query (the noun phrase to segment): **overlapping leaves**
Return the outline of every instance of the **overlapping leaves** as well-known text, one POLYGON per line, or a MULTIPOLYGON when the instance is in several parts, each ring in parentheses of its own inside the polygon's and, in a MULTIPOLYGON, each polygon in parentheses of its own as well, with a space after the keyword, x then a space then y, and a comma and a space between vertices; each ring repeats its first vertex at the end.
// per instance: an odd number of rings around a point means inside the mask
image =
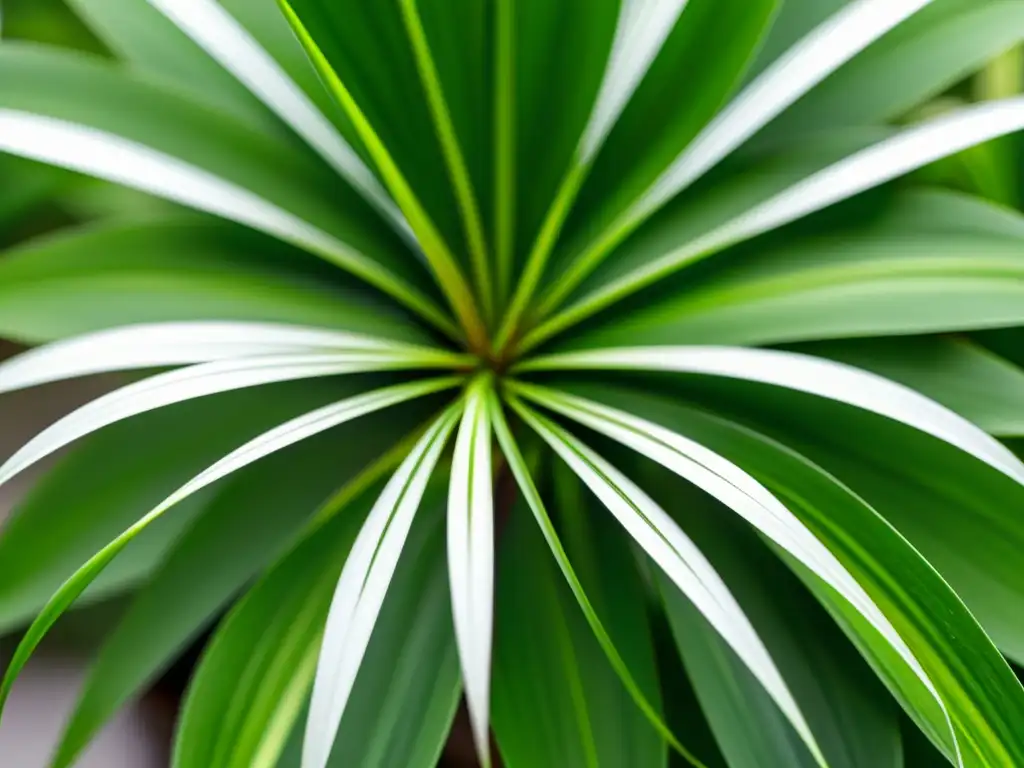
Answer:
POLYGON ((222 403, 232 440, 196 466, 177 439, 128 485, 89 485, 71 529, 80 534, 0 585, 4 627, 39 611, 5 671, 0 703, 45 632, 79 599, 142 585, 136 601, 109 638, 54 762, 68 766, 102 723, 267 568, 215 632, 186 700, 174 758, 177 768, 436 764, 463 692, 471 744, 482 764, 491 764, 491 731, 508 766, 664 766, 671 751, 694 765, 900 765, 897 702, 947 761, 968 766, 1024 765, 1024 690, 984 630, 1015 660, 1024 646, 1016 613, 1024 582, 1004 558, 985 557, 986 545, 1024 539, 1009 511, 1024 485, 1024 464, 996 438, 1021 436, 1024 374, 1012 360, 1021 316, 1020 216, 957 193, 892 187, 905 174, 1024 127, 1021 99, 982 104, 898 127, 907 114, 1024 37, 1021 0, 790 0, 572 0, 481 3, 393 0, 372 7, 350 0, 73 0, 72 5, 125 66, 30 44, 0 45, 0 151, 113 181, 195 210, 155 220, 106 223, 27 243, 0 262, 0 332, 24 342, 54 342, 0 365, 2 393, 95 373, 156 371, 60 418, 0 467, 0 483, 100 430, 36 495, 0 542, 41 548, 52 500, 108 455, 115 474, 132 430, 168 409, 202 442, 202 405, 222 403), (705 737, 667 717, 649 619, 665 617, 720 755, 691 746, 705 737), (858 428, 888 430, 907 451, 882 470, 858 428), (935 527, 915 514, 935 502, 976 513, 961 548, 948 512, 935 527), (824 407, 854 425, 838 439, 798 427, 824 407), (790 623, 811 615, 830 640, 810 653, 790 623), (320 394, 301 408, 259 409, 285 388, 320 394), (889 691, 850 678, 857 652, 889 691), (770 563, 771 599, 759 600, 754 563, 770 563), (804 653, 823 679, 799 672, 804 653), (156 617, 162 600, 187 601, 156 617), (332 486, 342 490, 312 515, 332 486))

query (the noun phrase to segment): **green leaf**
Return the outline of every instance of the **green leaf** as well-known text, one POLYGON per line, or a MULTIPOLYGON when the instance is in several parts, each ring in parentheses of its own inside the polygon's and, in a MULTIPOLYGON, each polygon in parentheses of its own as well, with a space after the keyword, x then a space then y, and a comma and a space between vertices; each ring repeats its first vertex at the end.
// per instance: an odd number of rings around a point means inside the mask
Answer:
MULTIPOLYGON (((458 202, 449 183, 444 157, 418 71, 415 56, 404 25, 400 3, 391 1, 370 6, 351 0, 326 4, 309 0, 295 0, 289 4, 311 40, 303 42, 309 53, 309 42, 313 42, 327 65, 350 96, 358 111, 421 203, 428 218, 441 233, 441 238, 455 251, 464 252, 458 202), (378 55, 382 49, 387 51, 387 56, 378 55)), ((386 184, 391 185, 391 181, 351 112, 343 105, 374 158, 386 184)), ((418 231, 417 221, 405 210, 413 229, 418 231)), ((396 198, 400 206, 405 208, 402 199, 396 198)))
POLYGON ((1017 241, 1024 239, 1024 216, 1011 208, 965 193, 939 188, 920 187, 909 189, 894 197, 878 219, 877 226, 881 233, 888 229, 911 230, 927 234, 947 234, 1001 237, 1017 241))
POLYGON ((870 371, 908 386, 956 411, 991 434, 1002 437, 1024 437, 1024 370, 965 338, 919 337, 820 343, 801 345, 801 351, 835 360, 870 371))
POLYGON ((771 28, 751 69, 748 79, 752 79, 787 51, 810 31, 841 9, 850 0, 784 0, 781 5, 773 21, 771 28))
MULTIPOLYGON (((470 288, 457 257, 458 249, 453 250, 448 236, 421 200, 421 191, 408 180, 406 170, 397 162, 388 145, 377 132, 371 118, 364 112, 358 98, 339 75, 330 58, 321 49, 318 42, 287 0, 279 0, 285 15, 331 93, 347 113, 399 207, 406 218, 437 282, 457 315, 469 343, 476 349, 487 349, 486 330, 478 310, 476 298, 470 288)), ((433 203, 438 197, 435 189, 429 198, 433 203)))
MULTIPOLYGON (((236 19, 214 0, 190 0, 186 1, 148 0, 200 47, 242 83, 356 189, 403 234, 408 234, 408 226, 376 178, 358 155, 301 89, 236 19)), ((258 8, 265 14, 271 9, 264 5, 258 8)))
MULTIPOLYGON (((3 186, 0 192, 0 227, 13 229, 19 218, 30 212, 37 206, 49 199, 59 188, 63 180, 63 174, 57 170, 9 156, 0 156, 0 179, 3 179, 3 186)), ((11 231, 5 231, 0 242, 7 246, 11 235, 11 231)))
MULTIPOLYGON (((664 722, 655 703, 656 683, 651 683, 645 672, 646 690, 642 690, 631 668, 634 664, 643 672, 646 645, 642 639, 638 645, 630 643, 629 662, 623 657, 595 609, 561 541, 507 422, 496 394, 492 394, 490 408, 495 435, 524 500, 532 513, 552 554, 589 626, 613 670, 641 714, 646 718, 657 733, 681 755, 689 755, 664 722)), ((635 640, 645 619, 639 621, 634 611, 640 606, 639 601, 616 601, 617 611, 622 611, 625 618, 618 622, 618 632, 629 626, 632 630, 626 639, 635 640)), ((601 569, 596 569, 592 551, 588 560, 588 581, 591 588, 612 596, 620 594, 613 586, 629 587, 627 580, 617 580, 616 585, 603 584, 601 569)), ((568 518, 572 513, 573 505, 584 503, 578 492, 570 498, 563 492, 560 501, 563 517, 568 518)), ((574 538, 574 549, 585 552, 590 547, 584 539, 584 532, 579 531, 574 538)), ((578 484, 567 477, 560 477, 559 490, 578 489, 578 484)), ((610 597, 601 600, 607 608, 610 597)), ((700 763, 690 755, 690 763, 700 763)), ((621 716, 618 722, 625 722, 621 716)))
POLYGON ((352 705, 343 717, 328 767, 339 768, 356 765, 376 765, 382 768, 435 768, 446 743, 462 690, 455 639, 453 635, 448 577, 440 525, 439 504, 428 496, 426 509, 421 512, 389 590, 352 694, 352 705))
MULTIPOLYGON (((606 87, 614 65, 610 57, 616 44, 622 45, 634 15, 622 0, 569 0, 557 4, 541 0, 518 0, 509 22, 514 30, 513 46, 515 63, 513 96, 516 170, 514 188, 516 264, 524 265, 517 277, 511 299, 496 338, 496 346, 502 349, 512 340, 544 273, 545 268, 592 160, 585 146, 586 133, 595 122, 595 101, 606 87), (550 120, 552 114, 558 114, 559 120, 550 120)), ((679 9, 676 0, 665 0, 673 13, 679 9)), ((591 140, 590 155, 599 146, 591 140)), ((656 27, 653 31, 656 38, 661 31, 656 27)))
POLYGON ((494 575, 495 565, 492 439, 488 400, 492 382, 489 374, 485 374, 469 385, 453 456, 448 501, 447 530, 448 558, 454 625, 471 726, 478 758, 485 768, 490 767, 490 733, 491 667, 494 615, 494 575))
MULTIPOLYGON (((634 250, 615 264, 616 277, 596 276, 582 297, 534 331, 524 340, 522 348, 527 349, 587 317, 695 262, 730 246, 771 231, 899 177, 930 163, 986 141, 1018 131, 1024 126, 1024 99, 1016 98, 969 107, 914 126, 807 176, 777 194, 738 212, 737 216, 693 239, 675 241, 672 246, 662 241, 653 253, 634 250)), ((765 186, 765 179, 755 176, 755 188, 765 186)))
MULTIPOLYGON (((388 468, 383 464, 352 484, 327 505, 324 521, 269 572, 222 624, 205 654, 188 693, 177 738, 174 768, 275 767, 290 733, 301 735, 304 713, 332 593, 359 528, 383 484, 374 478, 388 468)), ((429 495, 428 513, 420 514, 394 578, 352 695, 359 704, 347 712, 330 765, 377 765, 395 768, 434 768, 455 711, 460 688, 448 600, 442 536, 438 526, 440 502, 437 486, 429 495), (428 656, 434 663, 421 663, 428 656)))
POLYGON ((0 332, 6 337, 34 344, 121 325, 193 319, 270 321, 349 330, 405 340, 425 340, 421 332, 385 302, 371 298, 326 266, 322 271, 308 255, 252 231, 213 220, 185 216, 142 223, 103 224, 39 239, 7 252, 0 264, 0 332))
POLYGON ((150 682, 216 615, 225 605, 264 565, 277 558, 294 534, 329 495, 394 442, 397 430, 407 429, 407 424, 390 414, 387 422, 378 419, 371 427, 346 428, 301 444, 267 460, 263 466, 242 471, 207 504, 201 517, 191 526, 155 568, 154 574, 107 637, 88 677, 52 765, 69 766, 105 722, 126 701, 150 682), (357 433, 363 435, 358 453, 346 450, 357 433))
POLYGON ((380 615, 429 482, 448 439, 464 407, 461 399, 435 420, 412 449, 386 485, 368 515, 347 557, 331 601, 317 664, 303 748, 303 762, 314 768, 327 767, 380 615))
MULTIPOLYGON (((680 243, 693 242, 780 194, 809 176, 889 135, 890 129, 873 128, 853 130, 806 142, 799 147, 772 152, 763 150, 737 160, 690 191, 684 193, 658 217, 626 242, 583 287, 588 288, 602 280, 613 281, 623 276, 638 265, 655 260, 680 243)), ((574 289, 597 263, 584 262, 581 255, 555 282, 553 289, 561 293, 574 289)), ((524 351, 562 329, 562 323, 555 324, 557 316, 528 334, 523 344, 524 351)), ((546 300, 545 305, 554 308, 553 302, 546 300)))
POLYGON ((583 346, 614 345, 630 343, 682 343, 760 345, 823 339, 947 332, 1024 324, 1024 264, 1019 257, 1021 245, 1013 240, 972 235, 924 234, 911 231, 837 232, 829 236, 791 241, 752 258, 753 254, 737 254, 744 267, 729 270, 632 313, 606 321, 573 344, 583 346))
MULTIPOLYGON (((927 4, 931 0, 858 0, 812 31, 772 66, 747 86, 673 159, 662 168, 654 183, 619 216, 600 223, 600 229, 593 234, 592 244, 578 256, 556 286, 557 295, 566 296, 625 240, 656 212, 737 149, 790 105, 844 63, 859 54, 863 48, 927 4)), ((544 309, 551 312, 557 302, 549 300, 544 309)))
MULTIPOLYGON (((257 355, 247 358, 221 360, 180 369, 150 377, 118 389, 88 403, 59 420, 38 434, 0 466, 0 484, 5 483, 40 461, 75 441, 103 428, 137 415, 192 399, 274 383, 387 370, 394 368, 385 355, 362 352, 353 356, 343 353, 257 355)), ((419 363, 398 364, 398 369, 419 368, 419 363)), ((448 379, 449 386, 459 379, 448 379)))
POLYGON ((11 687, 32 654, 52 626, 82 593, 129 544, 178 503, 240 469, 289 446, 364 415, 454 386, 459 380, 426 380, 379 389, 345 399, 298 417, 260 435, 205 469, 126 529, 77 570, 56 592, 30 627, 16 649, 0 686, 0 712, 9 695, 11 687))
POLYGON ((451 183, 461 214, 463 232, 481 304, 486 317, 493 318, 494 287, 483 210, 490 210, 488 160, 492 145, 487 106, 489 63, 487 54, 492 40, 491 12, 487 5, 471 0, 400 0, 403 21, 451 183))
POLYGON ((515 400, 511 404, 524 419, 570 467, 611 512, 637 543, 669 577, 673 583, 712 624, 743 661, 783 712, 821 765, 826 764, 804 717, 760 639, 721 578, 694 544, 664 510, 628 478, 569 433, 515 400))
MULTIPOLYGON (((523 258, 536 244, 545 220, 558 204, 558 194, 576 163, 576 155, 604 77, 619 19, 621 0, 571 0, 555 3, 544 0, 517 0, 512 24, 515 34, 515 110, 516 166, 517 254, 523 258)), ((563 219, 567 211, 562 210, 558 218, 563 219)))
MULTIPOLYGON (((958 597, 920 554, 869 505, 835 478, 796 452, 769 438, 726 420, 642 394, 628 397, 632 411, 651 414, 743 466, 772 490, 839 558, 882 609, 920 661, 948 708, 967 765, 1012 765, 1021 760, 1022 740, 1020 683, 958 597)), ((793 567, 815 592, 911 715, 933 740, 952 754, 947 722, 931 697, 854 610, 801 566, 793 567)), ((828 455, 836 444, 858 445, 874 453, 886 442, 850 440, 850 426, 840 418, 830 418, 827 427, 831 434, 811 456, 828 455)), ((929 461, 936 455, 923 444, 952 451, 931 438, 921 435, 914 462, 922 473, 941 475, 940 465, 929 461)), ((881 438, 886 432, 866 431, 882 421, 861 415, 851 421, 865 437, 881 438)), ((822 422, 822 415, 808 408, 789 423, 822 422)), ((605 392, 620 403, 629 395, 618 389, 605 392)), ((816 445, 804 439, 794 443, 801 452, 816 445)), ((984 470, 999 481, 1013 482, 988 468, 984 470)), ((904 426, 885 431, 913 436, 904 426)), ((960 454, 963 463, 985 466, 960 454)), ((922 525, 934 527, 934 517, 922 525)))
POLYGON ((403 302, 440 320, 441 310, 401 275, 421 268, 402 242, 350 186, 339 184, 337 175, 306 152, 206 108, 175 91, 87 57, 29 45, 9 44, 0 52, 0 149, 120 183, 238 222, 304 248, 344 268, 403 302))
MULTIPOLYGON (((565 234, 571 252, 561 255, 564 264, 589 245, 601 227, 616 217, 640 197, 722 106, 737 83, 776 11, 777 0, 689 0, 660 52, 619 119, 596 158, 565 234)), ((541 313, 557 305, 566 294, 556 290, 547 294, 541 313)))
MULTIPOLYGON (((1024 623, 1019 608, 1024 586, 1014 553, 1024 544, 1024 531, 1012 512, 1024 499, 1020 487, 984 466, 935 441, 883 423, 861 421, 857 428, 862 439, 839 441, 803 418, 793 420, 784 437, 861 494, 922 553, 961 597, 1003 653, 1019 664, 1024 658, 1024 623), (915 462, 898 461, 898 457, 908 455, 919 457, 915 462)), ((824 413, 808 410, 809 416, 826 419, 838 429, 850 426, 850 414, 832 409, 824 413)))
POLYGON ((328 92, 282 13, 277 0, 218 0, 219 4, 241 25, 260 47, 264 49, 291 80, 299 86, 325 116, 333 122, 353 149, 368 163, 369 159, 353 126, 328 92))
MULTIPOLYGON (((41 609, 50 595, 94 552, 188 478, 258 430, 326 401, 333 387, 280 385, 266 392, 241 392, 181 404, 124 422, 87 439, 53 469, 24 498, 0 536, 0 635, 16 629, 41 609), (147 438, 153 433, 162 436, 158 442, 147 438)), ((176 515, 166 518, 143 535, 87 591, 82 600, 92 602, 121 592, 142 582, 187 526, 205 508, 209 497, 200 495, 182 504, 176 515)))
POLYGON ((792 137, 799 132, 833 129, 842 126, 889 121, 901 117, 915 107, 952 87, 1024 38, 1024 5, 1012 0, 977 2, 947 2, 934 3, 871 46, 815 89, 768 128, 767 135, 792 137))
POLYGON ((242 120, 268 123, 268 115, 257 101, 226 72, 183 34, 150 3, 130 0, 68 0, 69 6, 111 50, 137 70, 153 75, 242 120))
MULTIPOLYGON (((647 722, 609 664, 565 581, 548 554, 548 544, 523 502, 516 506, 502 536, 498 587, 493 709, 495 733, 505 763, 509 768, 556 765, 571 768, 663 766, 666 760, 665 746, 647 722)), ((615 577, 613 586, 606 577, 604 595, 616 602, 603 612, 616 634, 628 637, 632 657, 629 667, 643 673, 645 688, 657 698, 657 682, 652 645, 647 624, 643 587, 621 536, 599 550, 594 541, 598 533, 587 531, 590 541, 580 541, 574 559, 581 564, 585 556, 600 558, 602 572, 615 577)), ((585 511, 559 508, 566 513, 585 511)))
MULTIPOLYGON (((880 635, 941 708, 941 700, 919 660, 873 598, 865 592, 851 573, 815 535, 811 529, 743 468, 704 446, 658 424, 584 398, 534 386, 515 384, 514 391, 625 445, 691 483, 720 502, 747 522, 835 592, 880 635)), ((677 608, 680 613, 691 617, 700 615, 696 608, 677 608)))
POLYGON ((852 406, 903 424, 939 439, 984 462, 1019 483, 1024 484, 1024 465, 1010 450, 964 418, 913 390, 862 370, 811 356, 772 350, 713 346, 671 347, 666 346, 611 349, 551 355, 521 363, 515 370, 526 371, 614 370, 661 372, 716 377, 756 383, 807 394, 852 406))
MULTIPOLYGON (((898 709, 828 616, 768 549, 741 523, 708 498, 677 481, 652 473, 650 479, 674 499, 668 507, 715 565, 756 627, 800 704, 831 768, 902 768, 898 709)), ((664 591, 665 605, 686 668, 731 768, 797 767, 815 764, 802 743, 754 678, 694 608, 670 588, 664 591)))

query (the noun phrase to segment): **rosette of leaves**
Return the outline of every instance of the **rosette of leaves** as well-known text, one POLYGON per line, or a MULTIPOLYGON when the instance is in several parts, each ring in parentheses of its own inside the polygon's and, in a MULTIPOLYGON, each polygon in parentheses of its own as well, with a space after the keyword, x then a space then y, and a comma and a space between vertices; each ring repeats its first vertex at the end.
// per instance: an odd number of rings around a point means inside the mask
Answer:
POLYGON ((971 196, 906 182, 913 171, 1024 127, 1024 100, 1014 98, 904 119, 1022 38, 1024 3, 941 0, 390 0, 372 3, 343 0, 73 0, 72 5, 125 64, 18 43, 0 46, 0 149, 164 197, 196 213, 85 229, 20 248, 0 268, 8 334, 46 344, 0 367, 0 391, 93 373, 159 369, 55 422, 0 468, 2 482, 75 441, 84 441, 33 494, 0 541, 0 614, 10 629, 41 607, 6 668, 4 695, 45 633, 74 602, 138 587, 134 602, 109 634, 53 763, 67 767, 107 717, 219 617, 183 703, 174 766, 435 766, 463 694, 478 761, 512 766, 859 766, 1024 764, 1024 692, 1006 659, 1024 660, 1021 618, 1024 468, 1006 442, 1024 431, 1020 335, 1024 317, 1024 221, 1015 213, 971 196))

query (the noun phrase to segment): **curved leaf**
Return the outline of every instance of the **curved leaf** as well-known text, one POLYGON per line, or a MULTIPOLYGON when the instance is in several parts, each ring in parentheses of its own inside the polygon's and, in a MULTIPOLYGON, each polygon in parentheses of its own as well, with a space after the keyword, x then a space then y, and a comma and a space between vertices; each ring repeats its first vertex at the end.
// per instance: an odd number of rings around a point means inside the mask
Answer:
POLYGON ((454 386, 459 380, 429 380, 382 389, 355 396, 289 421, 255 438, 218 461, 196 476, 136 522, 95 555, 61 586, 21 640, 5 673, 0 690, 0 712, 15 680, 42 639, 57 620, 96 578, 136 537, 178 503, 240 469, 282 449, 334 427, 364 415, 454 386))
POLYGON ((1024 38, 1024 6, 1014 0, 991 2, 936 2, 875 43, 840 69, 768 127, 767 135, 792 137, 799 132, 828 129, 853 124, 879 122, 900 118, 913 108, 951 88, 1024 38))
POLYGON ((347 558, 331 602, 316 672, 303 749, 303 767, 322 768, 328 765, 333 747, 380 614, 429 481, 462 408, 461 402, 448 410, 434 422, 395 472, 371 510, 347 558))
POLYGON ((146 0, 149 4, 163 14, 208 54, 242 83, 285 123, 304 139, 336 170, 403 233, 410 236, 407 224, 374 175, 358 155, 310 99, 277 62, 241 24, 214 0, 146 0))
POLYGON ((301 526, 330 494, 386 449, 407 425, 391 415, 387 422, 378 418, 371 427, 341 429, 270 457, 262 466, 241 471, 207 504, 201 517, 188 529, 156 567, 152 578, 143 586, 115 627, 108 634, 92 667, 52 764, 57 767, 69 766, 107 720, 123 703, 142 689, 193 639, 266 563, 275 560, 301 526), (349 447, 358 432, 360 450, 354 453, 349 447))
MULTIPOLYGON (((257 584, 220 627, 201 662, 188 693, 174 754, 174 768, 267 768, 299 766, 298 755, 289 763, 290 745, 299 748, 303 717, 332 593, 359 526, 382 486, 379 478, 402 457, 395 454, 349 484, 327 504, 317 526, 257 584)), ((435 516, 424 514, 418 518, 386 600, 352 696, 360 705, 349 709, 332 759, 331 766, 371 763, 392 768, 433 768, 448 731, 459 694, 458 669, 447 599, 443 544, 435 516), (421 653, 437 662, 420 664, 421 653)), ((431 494, 428 504, 436 510, 440 500, 431 494)))
MULTIPOLYGON (((260 430, 324 403, 337 389, 306 385, 299 388, 283 384, 274 388, 271 397, 251 390, 182 404, 132 419, 86 439, 46 474, 22 500, 0 534, 0 636, 28 623, 76 568, 137 518, 140 511, 154 506, 187 479, 260 430), (161 440, 148 439, 158 433, 161 440)), ((201 493, 181 505, 176 514, 151 527, 86 591, 82 602, 98 600, 126 590, 144 581, 192 520, 206 508, 209 498, 201 493)))
POLYGON ((779 707, 821 766, 826 764, 814 737, 773 661, 740 607, 711 565, 677 524, 643 491, 611 465, 567 432, 513 400, 516 410, 570 467, 623 525, 629 534, 705 617, 743 661, 779 707))
MULTIPOLYGON (((558 764, 564 768, 658 766, 666 765, 666 749, 657 732, 649 726, 615 672, 606 663, 603 651, 547 551, 549 545, 522 502, 515 507, 503 532, 499 559, 493 705, 495 735, 505 764, 511 768, 558 764)), ((629 667, 643 677, 645 687, 657 702, 657 679, 652 642, 647 624, 643 586, 627 546, 616 531, 601 530, 601 549, 594 540, 598 532, 587 530, 578 543, 573 559, 601 563, 599 571, 588 574, 604 581, 604 612, 631 655, 629 667)), ((562 512, 583 516, 585 509, 571 510, 561 507, 562 512)))
MULTIPOLYGON (((616 388, 604 393, 620 402, 626 400, 634 411, 649 413, 745 467, 779 497, 824 542, 884 611, 933 679, 955 725, 965 765, 1011 765, 1018 761, 1022 744, 1020 683, 957 596, 919 553, 867 503, 832 476, 790 448, 738 424, 644 394, 631 396, 616 388)), ((877 634, 838 596, 790 558, 784 558, 811 587, 919 725, 952 759, 955 748, 949 743, 947 721, 917 680, 906 674, 877 634)), ((928 465, 921 452, 923 472, 934 473, 939 465, 928 465)), ((1012 482, 985 468, 987 473, 1006 483, 1012 482)), ((904 427, 893 427, 901 432, 915 434, 904 427)), ((852 442, 844 437, 839 444, 852 442)))
POLYGON ((558 283, 556 295, 545 302, 545 309, 549 311, 601 263, 618 244, 660 208, 738 148, 801 96, 879 37, 928 4, 932 0, 855 0, 811 32, 751 83, 696 136, 674 160, 664 167, 650 186, 635 196, 627 210, 612 220, 601 223, 601 229, 594 234, 591 245, 580 253, 558 283))
POLYGON ((0 331, 5 337, 36 343, 127 324, 201 319, 276 322, 341 329, 403 340, 424 341, 423 333, 398 312, 371 296, 330 268, 268 237, 222 222, 183 216, 147 222, 102 224, 33 240, 5 253, 0 265, 0 331))
MULTIPOLYGON (((628 663, 623 657, 595 609, 562 543, 505 418, 496 394, 492 393, 490 405, 492 423, 497 441, 518 485, 523 498, 536 520, 554 558, 606 658, 638 709, 668 744, 692 763, 699 763, 670 731, 652 702, 652 692, 642 690, 628 663)), ((601 575, 591 573, 592 584, 601 575)), ((577 542, 577 546, 584 547, 584 542, 577 542)), ((562 505, 571 506, 571 502, 562 505)))
MULTIPOLYGON (((688 0, 673 28, 666 27, 661 31, 669 35, 660 53, 633 94, 596 157, 564 236, 570 251, 558 257, 564 262, 580 254, 603 224, 611 221, 642 194, 719 110, 742 75, 766 29, 770 26, 779 4, 774 0, 688 0), (685 98, 680 98, 682 72, 688 75, 685 98)), ((547 294, 545 306, 553 306, 563 297, 557 292, 547 294)), ((632 12, 641 20, 645 11, 636 10, 632 12)))
POLYGON ((439 320, 442 313, 431 300, 400 275, 419 269, 416 260, 353 190, 338 181, 337 175, 287 142, 274 139, 220 115, 176 92, 83 56, 23 45, 5 45, 0 54, 0 150, 123 184, 243 224, 306 249, 346 269, 413 308, 439 320))
POLYGON ((1024 262, 1020 257, 1020 244, 1007 238, 944 234, 924 235, 901 230, 883 233, 850 233, 796 242, 772 249, 740 270, 727 273, 625 316, 607 320, 573 344, 610 346, 626 342, 760 345, 839 338, 945 332, 1010 326, 1024 323, 1024 262))
POLYGON ((839 67, 858 56, 866 47, 929 4, 932 0, 853 0, 799 41, 744 89, 701 133, 669 167, 629 214, 631 218, 646 217, 715 165, 839 67))
POLYGON ((75 13, 110 49, 136 69, 167 81, 243 121, 268 122, 267 112, 237 82, 146 2, 133 2, 129 0, 68 0, 68 4, 75 13))
POLYGON ((1001 437, 1024 437, 1024 370, 966 339, 919 337, 913 338, 820 343, 800 346, 802 351, 868 370, 917 390, 965 417, 989 433, 1001 437))
POLYGON ((361 355, 356 357, 324 353, 318 354, 266 355, 240 360, 227 360, 197 365, 144 379, 107 394, 83 406, 41 432, 0 466, 0 485, 39 461, 78 439, 105 427, 136 415, 199 397, 272 383, 389 369, 392 365, 371 356, 361 355))
MULTIPOLYGON (((761 636, 802 708, 832 768, 903 768, 898 708, 821 607, 803 590, 798 580, 743 525, 698 493, 676 481, 659 485, 675 502, 667 508, 677 517, 723 576, 761 636)), ((755 679, 690 604, 670 588, 664 591, 665 605, 680 654, 731 768, 795 767, 813 765, 813 759, 755 679)))
POLYGON ((280 363, 289 356, 294 359, 336 354, 359 355, 365 360, 377 359, 383 361, 408 354, 425 364, 432 358, 440 365, 466 363, 464 359, 446 353, 339 331, 266 323, 242 323, 198 321, 133 325, 81 335, 25 352, 0 364, 0 392, 7 392, 71 378, 101 373, 224 360, 225 366, 254 364, 241 359, 275 355, 280 363))
POLYGON ((716 376, 757 382, 799 391, 851 405, 902 423, 938 438, 981 460, 1019 482, 1024 482, 1024 467, 1013 453, 965 419, 910 389, 859 369, 808 356, 778 351, 708 346, 704 347, 671 347, 627 348, 563 354, 534 359, 519 366, 517 370, 646 370, 716 376))
POLYGON ((730 246, 785 225, 964 149, 1024 128, 1024 99, 1015 98, 969 107, 917 125, 847 157, 798 181, 781 192, 744 210, 736 217, 687 242, 660 243, 660 253, 655 255, 641 251, 623 255, 613 266, 617 276, 600 281, 600 274, 595 279, 596 285, 574 303, 532 332, 523 342, 522 349, 527 349, 617 301, 698 260, 730 246))

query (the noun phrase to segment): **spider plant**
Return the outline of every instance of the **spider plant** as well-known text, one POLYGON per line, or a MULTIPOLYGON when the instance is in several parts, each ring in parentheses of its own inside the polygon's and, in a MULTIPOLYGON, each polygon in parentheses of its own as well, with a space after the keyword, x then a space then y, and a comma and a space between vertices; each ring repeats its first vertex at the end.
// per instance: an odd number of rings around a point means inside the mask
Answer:
POLYGON ((101 372, 159 370, 80 408, 41 433, 0 468, 0 483, 82 439, 26 502, 0 541, 0 626, 11 630, 37 612, 6 667, 1 699, 50 628, 74 603, 136 588, 132 605, 110 631, 52 764, 68 767, 109 716, 218 619, 184 700, 172 762, 179 768, 437 765, 463 696, 478 762, 511 766, 779 766, 1024 765, 1024 693, 1007 660, 1024 661, 1023 466, 1005 440, 1023 435, 1024 218, 981 198, 925 186, 911 172, 1024 127, 1024 98, 983 102, 922 119, 918 110, 1024 38, 1024 3, 1017 0, 380 0, 70 0, 123 65, 27 44, 0 45, 0 150, 128 186, 193 210, 151 221, 86 228, 24 245, 0 264, 6 334, 44 345, 0 366, 0 392, 101 372))

